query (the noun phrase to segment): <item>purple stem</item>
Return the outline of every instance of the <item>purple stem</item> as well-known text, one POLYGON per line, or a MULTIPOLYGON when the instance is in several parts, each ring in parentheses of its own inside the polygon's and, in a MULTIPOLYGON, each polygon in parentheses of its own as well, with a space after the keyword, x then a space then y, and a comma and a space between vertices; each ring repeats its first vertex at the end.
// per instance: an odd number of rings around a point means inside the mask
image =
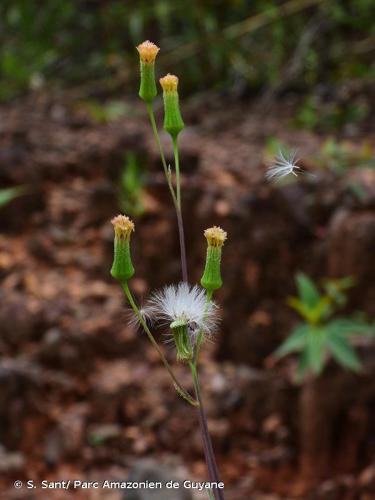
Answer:
MULTIPOLYGON (((220 479, 210 435, 208 430, 207 419, 201 397, 199 380, 195 366, 191 366, 193 377, 196 398, 200 406, 197 408, 199 420, 200 429, 203 442, 204 453, 210 482, 220 483, 220 479)), ((223 490, 216 488, 212 489, 215 500, 224 500, 223 490)))

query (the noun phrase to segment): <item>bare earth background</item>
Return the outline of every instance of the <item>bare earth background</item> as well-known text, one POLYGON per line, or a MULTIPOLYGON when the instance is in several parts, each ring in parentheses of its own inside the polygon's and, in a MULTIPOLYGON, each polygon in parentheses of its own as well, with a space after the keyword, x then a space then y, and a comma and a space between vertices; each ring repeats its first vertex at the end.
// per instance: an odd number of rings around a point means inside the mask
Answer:
MULTIPOLYGON (((0 178, 2 185, 28 185, 28 192, 0 211, 0 445, 0 490, 2 499, 122 498, 119 492, 69 492, 50 490, 45 494, 13 489, 14 479, 125 479, 134 463, 146 457, 155 461, 184 478, 206 479, 195 411, 178 398, 145 336, 126 325, 127 309, 119 286, 109 277, 113 239, 110 218, 119 212, 117 185, 126 152, 133 151, 146 165, 147 177, 142 197, 145 213, 136 219, 136 232, 133 239, 136 276, 131 283, 141 299, 152 289, 179 280, 178 242, 174 215, 142 104, 137 101, 123 101, 127 111, 121 119, 99 125, 77 101, 35 93, 0 108, 0 178)), ((191 282, 200 278, 206 250, 202 230, 212 224, 221 225, 230 235, 224 250, 223 273, 225 285, 217 296, 222 309, 222 328, 213 344, 207 344, 202 361, 202 380, 214 445, 228 500, 327 499, 347 500, 375 498, 375 378, 375 346, 367 343, 358 347, 366 368, 362 375, 355 376, 330 365, 320 380, 302 389, 292 382, 293 359, 274 364, 271 354, 298 319, 285 303, 286 296, 295 292, 293 274, 299 269, 316 278, 355 275, 358 284, 351 293, 347 311, 359 309, 374 316, 375 170, 354 164, 338 176, 318 156, 326 137, 291 127, 294 101, 265 102, 249 105, 213 95, 192 101, 183 110, 188 127, 181 136, 183 199, 191 282), (302 165, 310 175, 278 187, 265 183, 266 141, 271 136, 298 149, 302 165)), ((344 134, 354 156, 364 141, 374 146, 375 132, 367 123, 344 134)), ((175 368, 182 381, 190 382, 183 365, 175 368)))

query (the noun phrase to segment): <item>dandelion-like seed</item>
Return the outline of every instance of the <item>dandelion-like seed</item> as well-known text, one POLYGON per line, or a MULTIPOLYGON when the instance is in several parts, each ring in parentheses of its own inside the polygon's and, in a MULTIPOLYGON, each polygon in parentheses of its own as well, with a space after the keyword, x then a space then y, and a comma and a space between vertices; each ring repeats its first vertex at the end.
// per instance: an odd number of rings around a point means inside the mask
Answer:
POLYGON ((167 322, 172 329, 178 326, 186 326, 194 344, 196 335, 202 330, 208 336, 213 334, 219 321, 218 314, 218 307, 212 302, 207 302, 206 295, 206 291, 198 286, 190 286, 188 283, 182 282, 177 285, 173 285, 167 286, 161 290, 154 293, 149 300, 144 309, 148 317, 157 321, 167 322))
POLYGON ((266 175, 267 180, 272 181, 277 181, 282 178, 290 174, 291 174, 297 177, 298 173, 302 173, 302 169, 296 164, 298 160, 296 157, 296 152, 294 152, 287 157, 282 151, 279 151, 274 164, 267 170, 266 175))

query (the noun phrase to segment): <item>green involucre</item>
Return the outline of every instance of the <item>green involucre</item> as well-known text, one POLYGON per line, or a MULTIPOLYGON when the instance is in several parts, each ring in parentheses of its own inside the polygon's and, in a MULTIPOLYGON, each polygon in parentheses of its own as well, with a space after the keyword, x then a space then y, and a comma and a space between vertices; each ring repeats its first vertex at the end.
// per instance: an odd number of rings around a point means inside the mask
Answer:
POLYGON ((182 131, 185 126, 180 112, 179 103, 179 97, 177 92, 163 92, 164 108, 164 127, 165 131, 169 133, 174 139, 182 131))
POLYGON ((188 361, 192 360, 193 354, 193 349, 190 337, 187 329, 187 325, 185 324, 183 325, 174 327, 172 330, 177 352, 177 359, 181 361, 188 361))
POLYGON ((223 284, 221 276, 221 261, 222 247, 215 247, 208 245, 205 267, 203 275, 201 279, 201 284, 208 292, 212 292, 220 288, 223 284))
POLYGON ((125 239, 115 237, 114 246, 114 258, 111 270, 112 277, 119 281, 121 284, 127 281, 134 275, 135 271, 132 263, 130 249, 130 243, 129 238, 125 239))
POLYGON ((154 62, 145 63, 141 61, 140 64, 140 74, 141 72, 139 94, 140 98, 149 103, 153 101, 153 100, 157 95, 157 89, 155 79, 155 72, 154 68, 155 68, 154 62))

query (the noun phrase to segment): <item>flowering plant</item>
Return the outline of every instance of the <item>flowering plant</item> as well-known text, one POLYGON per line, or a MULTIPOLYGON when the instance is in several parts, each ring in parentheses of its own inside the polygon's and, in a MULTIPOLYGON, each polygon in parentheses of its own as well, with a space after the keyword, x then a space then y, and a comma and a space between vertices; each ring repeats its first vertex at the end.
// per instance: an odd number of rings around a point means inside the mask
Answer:
POLYGON ((114 257, 111 274, 121 285, 135 316, 136 321, 145 332, 169 374, 178 394, 197 409, 204 452, 210 481, 207 485, 208 495, 216 500, 223 500, 223 484, 220 480, 209 432, 202 400, 198 369, 199 354, 204 340, 212 335, 218 326, 218 307, 213 300, 213 293, 222 286, 221 267, 222 248, 228 234, 222 229, 216 226, 206 229, 204 235, 207 241, 207 251, 205 264, 199 285, 189 285, 183 221, 178 137, 184 128, 184 124, 179 107, 178 78, 174 75, 168 74, 159 80, 163 91, 164 111, 164 129, 171 137, 174 155, 174 169, 167 165, 154 114, 153 102, 157 95, 157 88, 155 80, 155 60, 160 48, 147 40, 137 47, 140 58, 140 83, 139 96, 145 102, 152 129, 159 151, 167 183, 176 212, 180 246, 182 282, 167 286, 151 295, 144 307, 140 310, 128 283, 135 273, 131 257, 131 236, 136 226, 126 215, 118 215, 112 219, 114 230, 114 257), (171 366, 157 342, 151 330, 160 324, 167 325, 171 340, 175 346, 177 361, 186 363, 191 372, 194 388, 194 395, 190 394, 177 379, 171 366))

